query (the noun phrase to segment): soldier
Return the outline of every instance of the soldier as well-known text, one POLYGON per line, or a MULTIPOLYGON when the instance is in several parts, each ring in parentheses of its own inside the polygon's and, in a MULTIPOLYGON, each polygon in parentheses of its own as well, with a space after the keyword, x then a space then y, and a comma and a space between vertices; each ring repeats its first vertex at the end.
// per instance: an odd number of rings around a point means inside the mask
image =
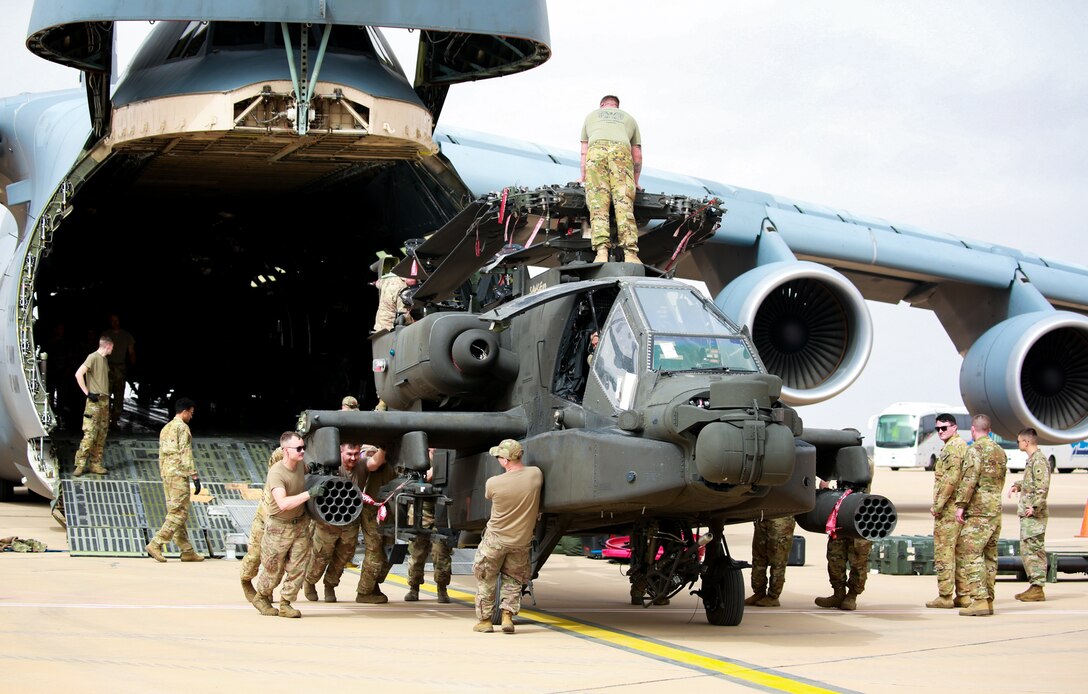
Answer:
POLYGON ((491 515, 475 555, 473 570, 477 581, 475 604, 477 621, 473 631, 487 633, 492 632, 491 618, 495 607, 497 578, 501 575, 502 586, 501 591, 502 631, 508 634, 515 633, 513 618, 520 610, 522 589, 531 578, 530 547, 539 510, 543 475, 539 468, 525 466, 522 461, 523 452, 520 444, 512 439, 505 439, 488 452, 498 460, 504 472, 487 480, 485 484, 485 498, 492 501, 491 515))
POLYGON ((387 256, 369 266, 379 277, 375 284, 379 291, 379 301, 372 332, 376 332, 384 330, 392 330, 398 316, 403 316, 403 324, 411 324, 413 320, 403 295, 404 290, 416 284, 417 280, 403 278, 391 272, 393 257, 387 256))
POLYGON ((113 340, 104 334, 99 340, 98 349, 87 356, 84 362, 76 371, 75 377, 80 388, 87 397, 82 424, 83 436, 75 457, 74 475, 78 477, 84 474, 86 467, 93 474, 107 474, 108 470, 102 464, 105 440, 108 432, 109 387, 107 358, 113 350, 113 340))
POLYGON ((641 262, 638 256, 638 230, 634 219, 633 207, 642 166, 642 152, 639 128, 634 118, 620 109, 618 96, 606 95, 600 102, 600 108, 587 115, 581 131, 581 179, 584 183, 592 230, 591 242, 596 254, 594 262, 608 262, 611 244, 610 233, 610 208, 614 206, 617 224, 618 244, 624 253, 624 262, 641 262))
POLYGON ((1045 532, 1049 515, 1047 501, 1050 482, 1050 469, 1046 459, 1038 447, 1038 436, 1036 430, 1028 427, 1018 433, 1018 448, 1028 455, 1022 481, 1011 485, 1008 496, 1019 493, 1018 514, 1020 521, 1021 555, 1025 571, 1030 582, 1029 589, 1015 595, 1016 600, 1027 602, 1045 601, 1044 585, 1047 574, 1047 560, 1045 548, 1045 532))
MULTIPOLYGON (((383 604, 388 602, 388 597, 380 591, 380 585, 385 579, 391 567, 387 559, 385 547, 392 543, 392 538, 384 535, 380 532, 379 507, 374 505, 365 505, 361 515, 361 527, 364 538, 365 552, 355 599, 356 603, 383 604)), ((379 499, 381 487, 396 477, 393 465, 386 465, 386 450, 369 446, 365 478, 361 486, 365 495, 372 499, 379 499)))
MULTIPOLYGON (((827 568, 830 583, 833 589, 832 596, 816 598, 814 602, 817 606, 827 608, 837 608, 847 611, 855 611, 857 598, 864 590, 869 570, 868 560, 872 545, 871 541, 855 538, 842 538, 830 533, 826 550, 827 568), (846 574, 849 565, 849 576, 846 574)), ((870 482, 863 487, 859 485, 852 491, 868 493, 871 489, 874 466, 870 458, 870 482)), ((825 489, 829 486, 826 481, 820 481, 820 487, 825 489)))
POLYGON ((956 548, 957 571, 961 570, 972 601, 958 611, 961 616, 992 616, 997 568, 997 546, 1001 528, 1001 491, 1006 474, 1007 460, 1005 453, 990 437, 990 418, 981 414, 973 417, 971 430, 974 442, 970 446, 965 460, 964 473, 955 495, 956 519, 961 526, 956 548))
POLYGON ((341 411, 359 411, 359 402, 354 396, 345 396, 342 400, 341 411))
MULTIPOLYGON (((247 546, 247 552, 241 563, 240 575, 243 592, 248 602, 252 602, 256 595, 252 580, 257 577, 261 562, 261 544, 263 540, 266 522, 265 508, 263 503, 259 503, 251 528, 247 546)), ((284 458, 284 452, 282 447, 276 447, 270 457, 268 463, 269 470, 284 458)))
POLYGON ((765 607, 780 607, 779 597, 784 586, 785 572, 792 544, 796 521, 793 516, 789 517, 755 521, 752 545, 752 562, 751 585, 754 593, 745 600, 745 605, 765 607), (768 568, 770 577, 768 582, 768 568))
POLYGON ((926 603, 927 608, 942 608, 949 609, 956 606, 964 606, 968 600, 962 575, 956 571, 955 549, 961 526, 955 519, 955 505, 951 501, 963 475, 963 464, 967 451, 967 444, 958 433, 958 427, 954 416, 947 413, 937 415, 935 430, 944 444, 935 468, 933 499, 931 514, 934 518, 934 560, 939 592, 938 597, 926 603))
POLYGON ((258 577, 252 604, 262 615, 300 618, 302 613, 290 605, 296 597, 306 571, 310 553, 310 522, 303 506, 308 500, 322 496, 326 490, 318 484, 305 491, 305 470, 302 463, 305 446, 296 432, 284 432, 279 439, 285 457, 269 469, 261 504, 265 507, 266 524, 261 546, 261 571, 258 577), (279 611, 272 606, 273 590, 282 581, 279 611))
MULTIPOLYGON (((419 588, 424 582, 424 569, 429 556, 433 559, 434 569, 434 579, 437 589, 437 602, 445 604, 450 602, 447 590, 452 574, 452 564, 450 547, 441 534, 433 533, 429 541, 424 541, 417 537, 412 539, 409 546, 410 558, 407 569, 409 589, 404 597, 405 601, 419 601, 419 588)), ((424 528, 435 529, 435 501, 426 499, 422 504, 422 524, 424 528)), ((430 482, 433 478, 433 468, 427 468, 426 481, 430 482)), ((434 448, 428 450, 429 459, 433 462, 434 448)))
POLYGON ((110 314, 109 319, 110 327, 104 334, 112 339, 114 348, 107 358, 109 366, 109 426, 116 429, 119 425, 119 420, 122 413, 126 379, 126 369, 128 362, 135 364, 135 341, 131 333, 121 328, 118 314, 110 314))
MULTIPOLYGON (((359 535, 359 519, 347 525, 338 527, 317 520, 313 521, 312 546, 308 570, 304 580, 304 594, 309 601, 317 601, 316 582, 324 575, 324 602, 336 602, 335 589, 338 585, 345 568, 354 555, 359 535)), ((351 479, 357 484, 365 480, 361 470, 357 468, 357 462, 360 456, 361 444, 346 442, 340 444, 341 466, 337 473, 346 479, 351 479)))
POLYGON ((189 540, 186 525, 190 508, 190 495, 189 480, 194 481, 196 494, 200 492, 200 481, 194 463, 191 432, 188 426, 195 412, 195 403, 187 398, 180 398, 175 405, 176 416, 160 432, 160 474, 163 481, 167 512, 162 527, 145 548, 148 554, 158 562, 166 562, 161 548, 173 538, 181 550, 180 560, 184 562, 202 562, 205 558, 196 552, 189 540))

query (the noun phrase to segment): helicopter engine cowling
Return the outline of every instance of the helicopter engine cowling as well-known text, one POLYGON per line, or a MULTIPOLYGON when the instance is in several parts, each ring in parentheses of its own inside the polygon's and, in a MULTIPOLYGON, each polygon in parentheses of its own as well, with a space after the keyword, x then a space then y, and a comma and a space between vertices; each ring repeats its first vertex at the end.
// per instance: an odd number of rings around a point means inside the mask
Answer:
POLYGON ((969 349, 961 366, 960 379, 961 395, 970 412, 987 413, 991 419, 991 427, 1002 436, 1014 437, 1021 428, 1034 427, 1043 443, 1068 443, 1088 438, 1088 317, 1064 311, 1042 311, 1019 315, 1001 322, 988 330, 969 349))
POLYGON ((457 398, 467 402, 492 400, 494 396, 494 389, 515 380, 520 363, 515 353, 500 346, 498 334, 483 328, 484 324, 474 315, 454 313, 436 313, 377 338, 374 345, 374 367, 378 394, 390 408, 400 410, 411 409, 419 400, 438 401, 449 398, 457 398))
POLYGON ((782 401, 792 405, 806 405, 824 401, 840 393, 855 381, 867 363, 872 345, 872 322, 863 298, 851 282, 834 270, 808 261, 782 261, 760 266, 739 276, 722 290, 715 302, 728 316, 751 331, 753 341, 768 371, 783 378, 782 401))

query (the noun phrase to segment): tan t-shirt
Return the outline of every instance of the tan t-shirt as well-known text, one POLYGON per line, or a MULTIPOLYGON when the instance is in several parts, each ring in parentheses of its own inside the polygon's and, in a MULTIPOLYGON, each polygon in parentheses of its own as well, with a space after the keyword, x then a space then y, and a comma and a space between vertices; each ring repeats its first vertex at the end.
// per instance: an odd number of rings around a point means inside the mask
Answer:
POLYGON ((485 498, 492 500, 491 517, 487 525, 487 531, 501 544, 518 547, 527 546, 531 542, 540 504, 540 495, 543 479, 542 471, 536 467, 524 467, 519 470, 511 471, 489 478, 485 485, 485 498))
POLYGON ((606 140, 627 143, 631 145, 641 145, 640 133, 637 123, 633 117, 620 109, 602 108, 589 113, 584 122, 580 138, 582 142, 592 143, 598 140, 606 140))
POLYGON ((109 368, 106 358, 97 351, 88 354, 83 365, 87 368, 84 376, 84 380, 89 392, 101 394, 109 394, 109 368))
POLYGON ((272 495, 272 490, 276 488, 283 488, 288 497, 302 493, 305 489, 305 470, 302 461, 297 465, 295 471, 289 471, 282 461, 273 465, 269 470, 266 480, 262 502, 265 506, 266 516, 271 517, 284 521, 291 521, 305 514, 305 503, 289 510, 280 510, 272 495))

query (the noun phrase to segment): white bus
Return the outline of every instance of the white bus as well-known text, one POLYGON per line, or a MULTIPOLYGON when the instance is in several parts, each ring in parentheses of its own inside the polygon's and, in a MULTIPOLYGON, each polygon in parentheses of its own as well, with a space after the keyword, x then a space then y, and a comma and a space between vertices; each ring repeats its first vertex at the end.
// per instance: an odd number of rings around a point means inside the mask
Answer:
POLYGON ((970 415, 963 407, 939 403, 915 402, 899 402, 893 404, 880 413, 869 425, 875 429, 874 454, 874 464, 878 467, 886 467, 896 470, 903 468, 921 468, 933 470, 943 445, 935 430, 936 416, 941 413, 954 414, 961 435, 965 440, 970 438, 970 415))
MULTIPOLYGON (((941 413, 950 413, 956 418, 960 436, 969 443, 971 438, 971 417, 964 408, 940 403, 898 402, 885 409, 869 425, 875 429, 874 462, 876 466, 897 470, 901 468, 921 468, 933 470, 943 445, 935 430, 936 416, 941 413)), ((1067 472, 1088 467, 1088 442, 1039 447, 1049 462, 1052 471, 1067 472)), ((992 433, 994 439, 1004 450, 1007 456, 1009 472, 1023 472, 1027 456, 1018 449, 1016 439, 1007 439, 992 433)))

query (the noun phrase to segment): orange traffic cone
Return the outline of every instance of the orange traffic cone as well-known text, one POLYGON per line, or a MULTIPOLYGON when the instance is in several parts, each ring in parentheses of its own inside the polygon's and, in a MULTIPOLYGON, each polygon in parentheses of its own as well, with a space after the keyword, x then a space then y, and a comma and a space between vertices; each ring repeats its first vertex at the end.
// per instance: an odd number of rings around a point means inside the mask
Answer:
POLYGON ((1088 538, 1088 502, 1086 502, 1080 533, 1076 537, 1084 538, 1088 538))

